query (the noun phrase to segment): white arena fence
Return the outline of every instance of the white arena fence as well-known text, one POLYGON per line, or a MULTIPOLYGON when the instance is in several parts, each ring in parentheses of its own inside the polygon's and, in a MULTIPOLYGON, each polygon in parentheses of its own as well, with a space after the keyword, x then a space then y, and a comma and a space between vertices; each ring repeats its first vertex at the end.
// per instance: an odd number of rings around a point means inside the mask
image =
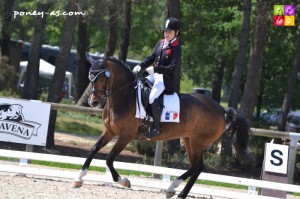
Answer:
MULTIPOLYGON (((243 198, 273 198, 271 197, 261 196, 257 195, 256 188, 262 188, 279 190, 294 193, 300 193, 300 186, 295 185, 251 179, 214 174, 206 173, 202 172, 198 179, 217 182, 248 186, 248 192, 237 192, 204 188, 200 186, 194 186, 191 191, 191 193, 228 198, 234 198, 238 199, 243 198)), ((163 180, 159 181, 147 180, 130 179, 132 185, 141 186, 158 189, 166 189, 170 184, 170 176, 178 177, 186 171, 184 170, 138 164, 119 162, 114 162, 115 168, 125 170, 142 172, 159 174, 163 175, 163 180)), ((29 165, 10 165, 0 164, 0 172, 19 173, 31 175, 35 175, 73 179, 78 176, 78 171, 51 169, 39 168, 29 165)), ((26 159, 73 164, 78 165, 83 165, 85 158, 47 154, 29 152, 6 150, 0 149, 0 156, 3 157, 26 159)), ((108 169, 107 170, 106 174, 92 174, 88 173, 82 180, 87 180, 112 183, 112 179, 108 169)), ((105 160, 100 160, 94 159, 91 164, 91 166, 102 167, 107 168, 105 160)), ((183 189, 183 185, 178 188, 178 190, 183 189)))

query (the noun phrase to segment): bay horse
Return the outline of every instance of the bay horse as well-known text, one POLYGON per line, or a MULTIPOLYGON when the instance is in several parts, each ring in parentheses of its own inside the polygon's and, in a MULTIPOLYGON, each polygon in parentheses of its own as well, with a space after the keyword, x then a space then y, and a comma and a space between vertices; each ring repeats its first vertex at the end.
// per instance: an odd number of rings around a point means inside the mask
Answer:
MULTIPOLYGON (((236 141, 234 145, 237 152, 241 156, 251 157, 251 153, 248 149, 248 142, 250 130, 246 120, 239 112, 232 108, 224 108, 210 98, 200 94, 179 94, 180 102, 180 123, 161 123, 162 133, 150 141, 170 140, 179 138, 183 140, 190 164, 190 168, 184 173, 172 182, 167 191, 166 198, 186 198, 189 192, 203 169, 203 151, 224 133, 230 131, 236 134, 236 141), (175 190, 182 182, 189 178, 183 190, 177 195, 175 195, 175 190)), ((89 98, 88 102, 90 106, 94 107, 98 106, 103 107, 102 117, 104 124, 104 129, 99 140, 95 144, 90 151, 86 160, 74 182, 74 187, 80 187, 83 183, 82 179, 86 174, 92 160, 98 151, 102 148, 115 137, 118 138, 106 159, 106 163, 111 172, 113 180, 126 187, 130 188, 131 185, 129 180, 120 176, 114 168, 113 163, 116 157, 126 146, 130 141, 139 139, 138 129, 141 124, 141 119, 135 118, 136 102, 135 76, 128 66, 114 57, 108 57, 98 60, 94 60, 87 52, 87 57, 91 65, 90 74, 90 78, 92 86, 92 92, 89 98)))

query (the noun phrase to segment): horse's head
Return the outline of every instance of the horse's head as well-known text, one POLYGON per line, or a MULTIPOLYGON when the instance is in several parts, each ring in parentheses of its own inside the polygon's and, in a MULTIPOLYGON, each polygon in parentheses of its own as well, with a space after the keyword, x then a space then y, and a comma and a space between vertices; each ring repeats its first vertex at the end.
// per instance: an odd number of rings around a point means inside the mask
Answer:
POLYGON ((3 105, 7 108, 0 110, 0 120, 7 120, 20 121, 24 120, 22 113, 22 106, 17 104, 12 104, 14 105, 3 105))
POLYGON ((91 92, 91 93, 88 100, 88 104, 92 107, 100 106, 100 108, 103 108, 106 102, 106 98, 107 98, 110 92, 109 89, 109 83, 110 73, 108 69, 106 67, 107 58, 96 60, 93 59, 89 53, 86 53, 87 59, 91 64, 91 67, 89 73, 89 79, 91 82, 92 87, 91 92))
POLYGON ((89 73, 89 79, 92 85, 92 92, 90 96, 88 102, 91 107, 99 106, 103 108, 109 96, 112 96, 113 101, 117 101, 119 102, 124 100, 124 97, 128 97, 130 90, 134 91, 135 76, 127 65, 121 61, 113 57, 105 57, 104 59, 94 60, 91 55, 87 53, 87 60, 91 63, 91 67, 89 73))

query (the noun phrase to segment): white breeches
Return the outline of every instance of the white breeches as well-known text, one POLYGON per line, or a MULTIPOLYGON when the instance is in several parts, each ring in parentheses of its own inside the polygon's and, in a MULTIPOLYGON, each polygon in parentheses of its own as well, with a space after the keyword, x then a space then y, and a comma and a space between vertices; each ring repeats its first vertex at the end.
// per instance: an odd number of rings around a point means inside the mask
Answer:
POLYGON ((154 82, 152 89, 150 93, 149 99, 149 103, 152 104, 156 98, 158 98, 165 89, 164 83, 163 80, 163 76, 162 74, 154 73, 154 75, 149 75, 145 78, 148 78, 153 84, 154 82))

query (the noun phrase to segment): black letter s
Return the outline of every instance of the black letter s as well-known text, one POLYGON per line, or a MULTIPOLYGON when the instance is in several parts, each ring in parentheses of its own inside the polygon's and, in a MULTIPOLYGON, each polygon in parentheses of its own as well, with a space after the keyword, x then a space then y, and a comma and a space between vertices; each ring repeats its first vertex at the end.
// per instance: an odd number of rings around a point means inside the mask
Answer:
POLYGON ((279 153, 279 155, 283 155, 283 153, 279 150, 274 150, 271 152, 271 156, 275 159, 279 161, 280 162, 276 163, 272 160, 271 159, 271 164, 277 166, 278 166, 282 165, 283 161, 282 158, 279 157, 275 155, 275 153, 279 153))

